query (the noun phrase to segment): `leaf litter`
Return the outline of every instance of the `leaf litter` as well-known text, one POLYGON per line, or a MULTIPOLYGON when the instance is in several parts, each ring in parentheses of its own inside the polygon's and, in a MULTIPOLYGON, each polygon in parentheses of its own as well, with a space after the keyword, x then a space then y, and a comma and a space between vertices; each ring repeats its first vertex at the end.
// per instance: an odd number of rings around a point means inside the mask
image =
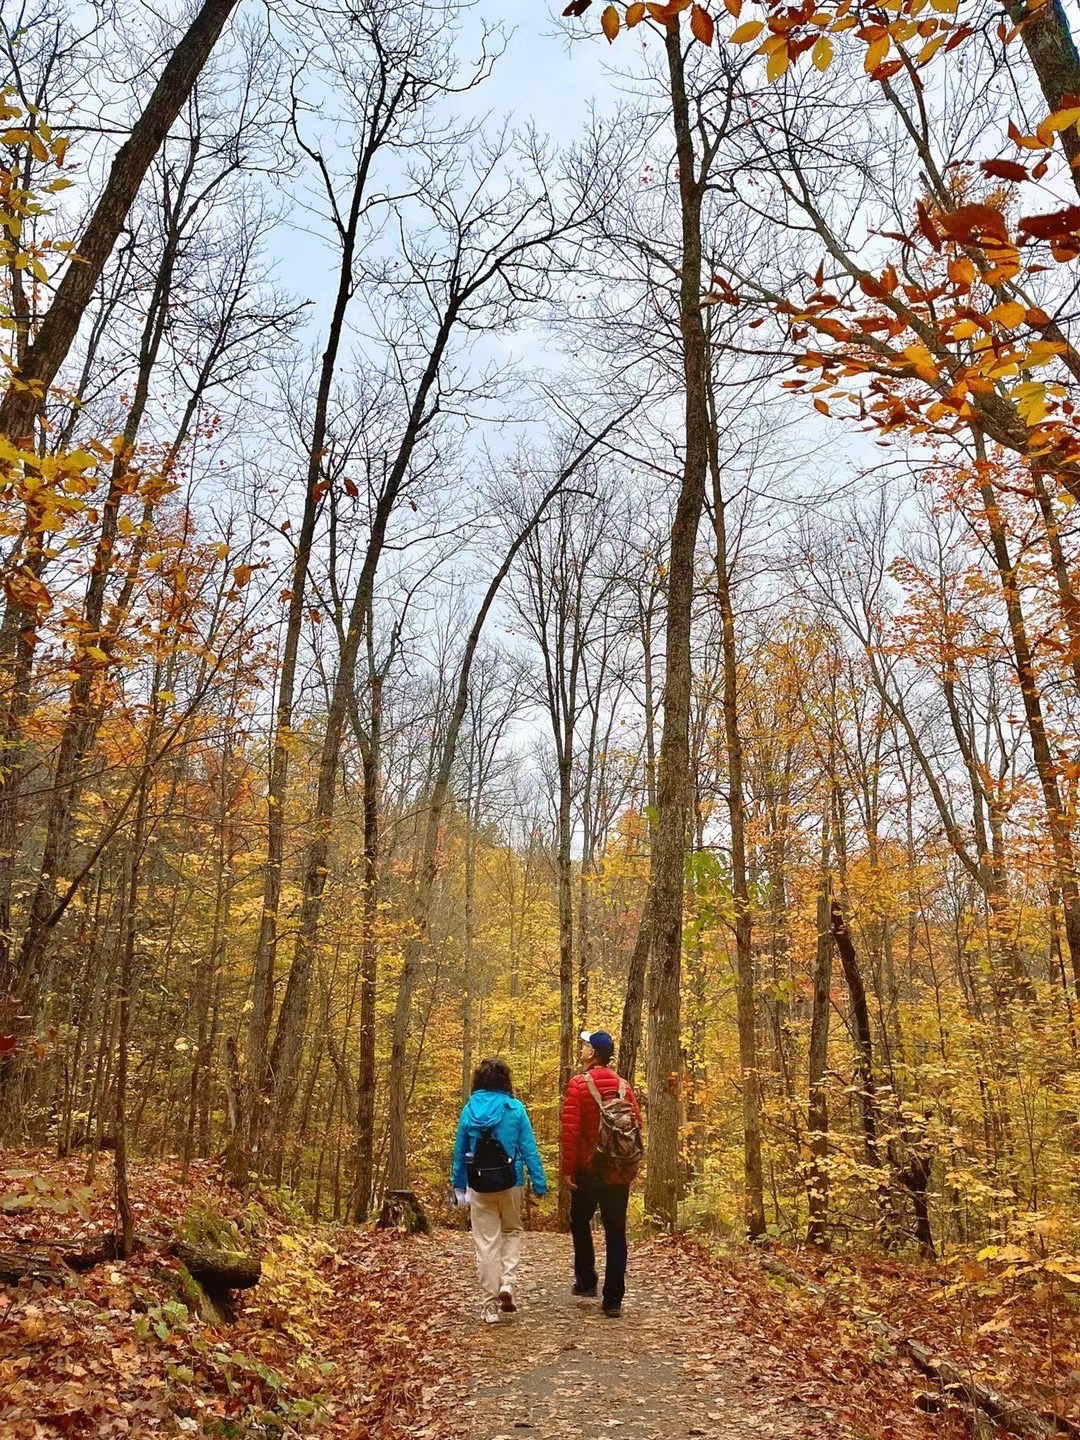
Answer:
MULTIPOLYGON (((745 1251, 717 1258, 689 1239, 634 1242, 623 1320, 607 1321, 596 1302, 571 1297, 569 1239, 549 1233, 529 1234, 519 1312, 493 1327, 480 1323, 470 1238, 458 1229, 410 1239, 374 1229, 310 1224, 288 1199, 270 1190, 243 1196, 225 1186, 214 1163, 198 1162, 185 1186, 175 1164, 133 1166, 140 1232, 160 1241, 194 1215, 214 1215, 263 1253, 263 1280, 239 1299, 236 1323, 211 1329, 184 1304, 177 1263, 152 1246, 54 1285, 0 1289, 0 1432, 5 1440, 174 1435, 275 1440, 321 1435, 333 1440, 557 1440, 600 1433, 635 1440, 701 1435, 723 1440, 953 1440, 970 1433, 964 1408, 932 1395, 914 1366, 855 1317, 870 1296, 892 1323, 968 1366, 1037 1399, 1041 1333, 1020 1295, 1009 1313, 1012 1332, 1001 1334, 1000 1293, 956 1293, 942 1268, 846 1257, 800 1262, 825 1280, 814 1294, 775 1282, 745 1251)), ((112 1178, 105 1162, 88 1190, 80 1162, 8 1155, 4 1166, 43 1175, 42 1203, 0 1208, 0 1249, 21 1241, 80 1240, 110 1228, 112 1178)), ((1058 1318, 1058 1333, 1076 1345, 1066 1318, 1058 1318)))

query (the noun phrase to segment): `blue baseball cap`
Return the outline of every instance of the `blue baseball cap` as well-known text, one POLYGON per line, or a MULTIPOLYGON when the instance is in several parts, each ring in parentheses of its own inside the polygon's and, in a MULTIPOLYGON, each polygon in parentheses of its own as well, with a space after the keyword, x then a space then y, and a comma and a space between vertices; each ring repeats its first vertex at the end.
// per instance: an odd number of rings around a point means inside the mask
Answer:
POLYGON ((580 1035, 580 1039, 591 1046, 598 1055, 605 1059, 610 1059, 614 1052, 615 1046, 613 1038, 608 1032, 601 1030, 590 1032, 583 1030, 580 1035))

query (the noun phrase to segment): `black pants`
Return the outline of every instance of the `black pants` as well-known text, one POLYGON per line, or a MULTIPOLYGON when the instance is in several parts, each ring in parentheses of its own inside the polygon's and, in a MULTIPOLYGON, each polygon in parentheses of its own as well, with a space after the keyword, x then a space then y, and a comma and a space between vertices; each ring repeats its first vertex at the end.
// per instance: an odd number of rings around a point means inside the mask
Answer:
POLYGON ((581 1288, 596 1287, 597 1278, 591 1220, 599 1207, 605 1235, 606 1249, 606 1264, 602 1296, 604 1305, 621 1305, 624 1296, 627 1259, 626 1220, 630 1185, 612 1185, 599 1182, 585 1172, 579 1172, 575 1177, 576 1187, 571 1194, 570 1223, 573 1241, 575 1280, 581 1288))

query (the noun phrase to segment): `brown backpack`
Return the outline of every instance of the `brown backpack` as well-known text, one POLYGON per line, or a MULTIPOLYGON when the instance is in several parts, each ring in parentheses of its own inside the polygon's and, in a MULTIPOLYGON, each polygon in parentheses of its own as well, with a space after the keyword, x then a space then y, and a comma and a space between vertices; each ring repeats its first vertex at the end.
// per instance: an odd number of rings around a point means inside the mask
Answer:
POLYGON ((644 1154, 641 1128, 633 1106, 627 1097, 627 1082, 620 1077, 617 1094, 604 1101, 591 1074, 586 1071, 584 1078, 592 1096, 599 1108, 600 1120, 598 1135, 589 1164, 589 1169, 596 1179, 606 1184, 629 1185, 635 1178, 644 1154))

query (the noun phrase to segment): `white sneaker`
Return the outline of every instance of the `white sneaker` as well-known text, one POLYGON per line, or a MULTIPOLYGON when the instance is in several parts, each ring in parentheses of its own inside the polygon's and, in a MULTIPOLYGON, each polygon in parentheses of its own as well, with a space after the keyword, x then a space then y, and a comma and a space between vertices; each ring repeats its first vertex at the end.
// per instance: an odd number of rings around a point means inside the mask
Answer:
POLYGON ((497 1301, 487 1301, 483 1307, 481 1313, 481 1318, 484 1323, 491 1324, 497 1324, 500 1322, 501 1312, 497 1301))

